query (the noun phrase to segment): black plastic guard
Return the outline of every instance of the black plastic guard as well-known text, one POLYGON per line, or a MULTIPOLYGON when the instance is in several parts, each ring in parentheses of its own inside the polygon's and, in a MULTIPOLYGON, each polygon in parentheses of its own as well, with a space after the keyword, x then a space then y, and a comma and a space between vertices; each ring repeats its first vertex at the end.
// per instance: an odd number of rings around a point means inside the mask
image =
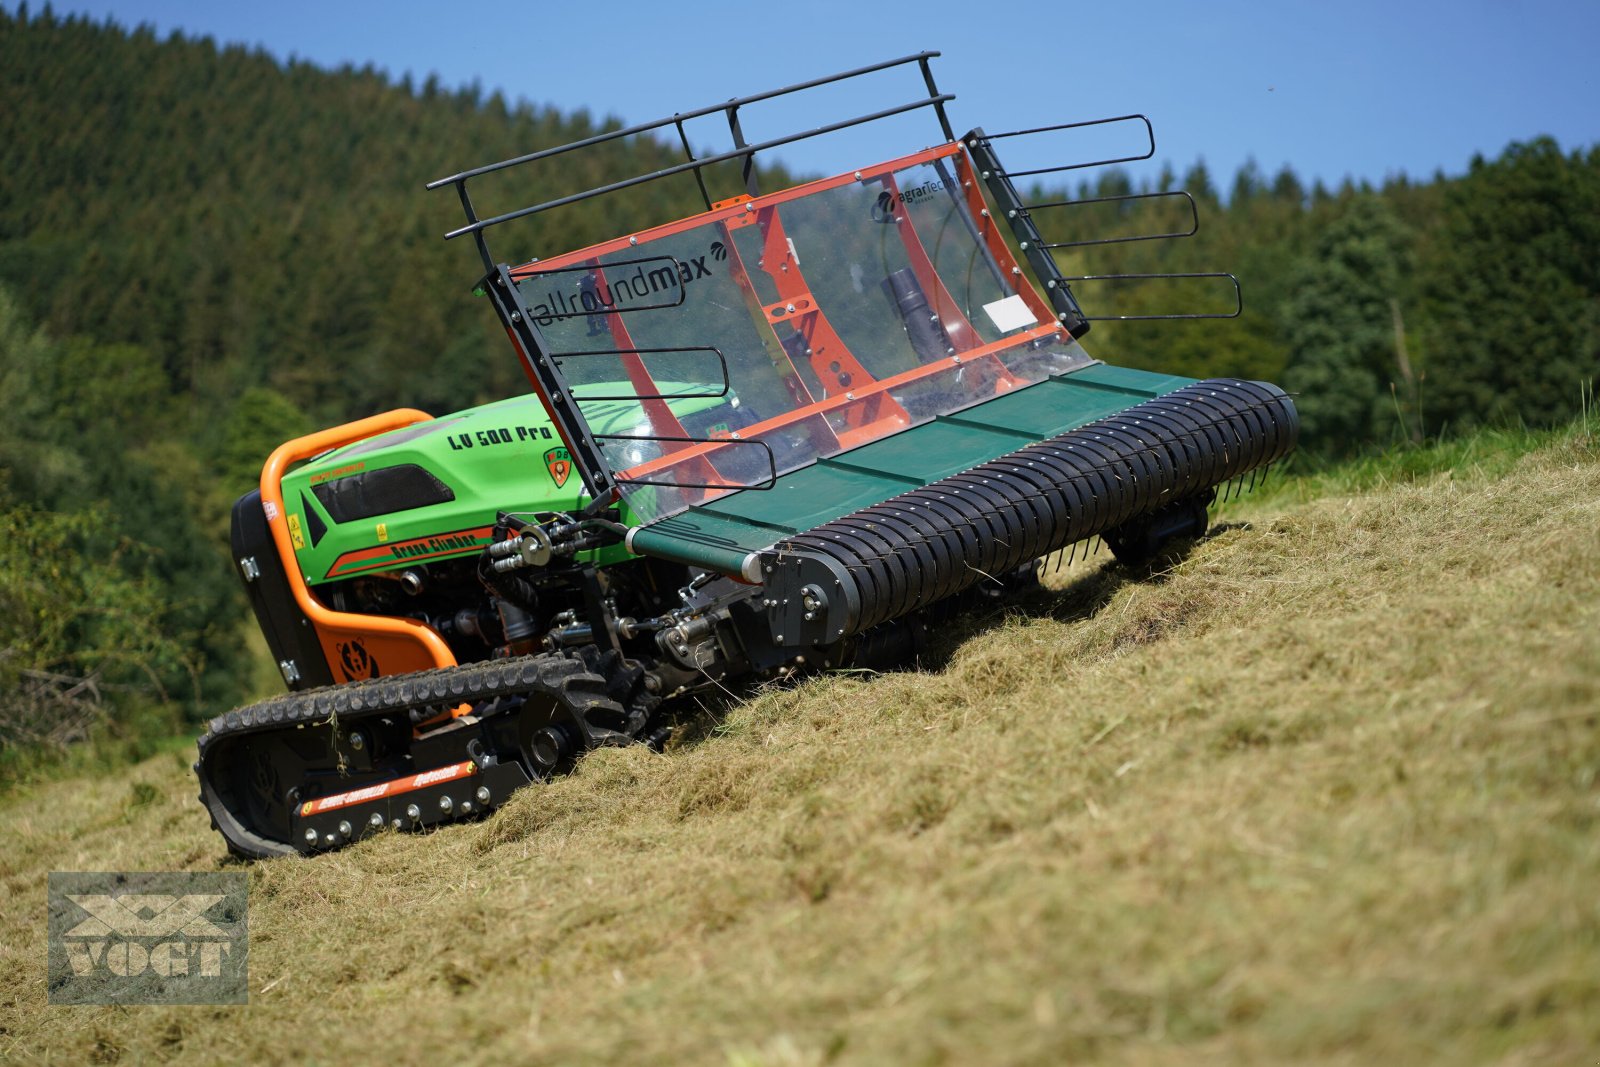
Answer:
POLYGON ((335 684, 314 627, 295 602, 262 507, 259 490, 253 490, 237 500, 232 509, 231 540, 235 564, 261 630, 290 690, 335 684), (292 664, 292 670, 285 670, 283 664, 292 664))

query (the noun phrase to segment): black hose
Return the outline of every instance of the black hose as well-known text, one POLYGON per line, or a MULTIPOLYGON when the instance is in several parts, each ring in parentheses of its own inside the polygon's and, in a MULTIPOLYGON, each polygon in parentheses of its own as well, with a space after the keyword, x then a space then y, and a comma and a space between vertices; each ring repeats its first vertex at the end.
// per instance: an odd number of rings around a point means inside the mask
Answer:
POLYGON ((931 309, 925 293, 911 268, 903 268, 890 273, 882 283, 883 290, 900 316, 913 349, 921 362, 927 364, 946 357, 953 350, 949 338, 931 309))

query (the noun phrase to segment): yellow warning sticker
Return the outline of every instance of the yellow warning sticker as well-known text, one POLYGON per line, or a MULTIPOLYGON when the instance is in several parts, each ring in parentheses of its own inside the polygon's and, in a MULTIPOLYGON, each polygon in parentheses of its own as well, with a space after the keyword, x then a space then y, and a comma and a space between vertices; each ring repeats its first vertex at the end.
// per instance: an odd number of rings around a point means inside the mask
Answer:
POLYGON ((380 543, 387 542, 388 538, 388 532, 386 523, 378 523, 376 527, 377 538, 380 543))
POLYGON ((295 550, 302 550, 305 546, 304 539, 302 535, 300 518, 297 514, 289 513, 287 519, 292 545, 295 550))

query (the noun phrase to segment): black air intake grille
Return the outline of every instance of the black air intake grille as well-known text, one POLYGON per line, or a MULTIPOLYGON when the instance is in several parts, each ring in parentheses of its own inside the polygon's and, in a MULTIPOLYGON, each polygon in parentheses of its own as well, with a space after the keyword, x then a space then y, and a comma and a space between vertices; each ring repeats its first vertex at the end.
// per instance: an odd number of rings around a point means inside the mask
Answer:
POLYGON ((453 491, 430 472, 420 466, 408 464, 354 474, 314 486, 312 492, 335 522, 342 523, 395 513, 454 500, 453 491))

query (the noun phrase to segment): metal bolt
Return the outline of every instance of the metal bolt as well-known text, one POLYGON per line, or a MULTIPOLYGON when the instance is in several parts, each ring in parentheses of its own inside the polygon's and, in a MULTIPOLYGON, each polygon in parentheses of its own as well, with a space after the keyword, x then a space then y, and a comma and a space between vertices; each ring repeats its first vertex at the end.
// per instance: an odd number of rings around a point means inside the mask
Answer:
POLYGON ((987 218, 991 217, 989 212, 987 208, 981 209, 980 214, 982 217, 987 218))
POLYGON ((815 612, 808 611, 803 616, 806 621, 810 621, 814 620, 815 616, 815 612))
POLYGON ((383 816, 377 812, 373 812, 370 817, 368 823, 372 829, 377 829, 381 827, 383 823, 383 816))
POLYGON ((305 840, 308 845, 315 845, 317 841, 318 835, 316 829, 307 829, 304 836, 305 840))
POLYGON ((414 822, 420 819, 421 809, 414 803, 407 806, 405 814, 410 820, 414 822))
POLYGON ((452 810, 453 804, 452 800, 448 795, 440 796, 439 803, 439 807, 442 812, 448 813, 452 810))
POLYGON ((358 731, 353 731, 349 736, 349 744, 352 749, 356 751, 360 751, 364 749, 366 741, 363 734, 358 731))
POLYGON ((391 826, 396 831, 400 831, 403 827, 401 820, 397 818, 392 820, 391 826))
POLYGON ((1053 279, 1047 281, 1047 288, 1051 289, 1055 289, 1057 286, 1057 282, 1053 279))
POLYGON ((987 181, 992 176, 992 172, 986 170, 981 173, 982 178, 987 181))
POLYGON ((1063 321, 1067 320, 1067 314, 1064 312, 1062 312, 1057 315, 1058 320, 1063 321))
POLYGON ((511 315, 512 322, 520 321, 521 317, 519 312, 513 311, 511 315))
POLYGON ((852 392, 847 392, 846 399, 851 401, 855 400, 855 394, 852 392))
POLYGON ((485 786, 481 786, 476 790, 476 795, 479 802, 487 805, 491 799, 491 791, 485 786))
POLYGON ((1012 275, 1020 275, 1022 272, 1020 267, 1014 266, 1011 270, 1012 275))
POLYGON ((629 236, 629 242, 630 246, 636 246, 638 243, 637 237, 633 236, 629 236))
POLYGON ((858 181, 862 179, 862 172, 858 170, 854 172, 854 178, 858 181))
POLYGON ((746 203, 744 206, 744 212, 748 213, 753 211, 753 205, 750 203, 746 203))
POLYGON ((785 309, 787 313, 793 313, 796 309, 793 303, 787 304, 785 309))
POLYGON ((463 800, 460 806, 460 810, 463 814, 472 812, 472 804, 470 800, 463 800))
POLYGON ((1016 218, 1018 213, 1015 209, 1012 209, 1007 211, 1007 217, 1012 219, 1016 218))
POLYGON ((353 828, 350 822, 346 820, 341 820, 337 828, 340 835, 344 837, 350 837, 353 831, 353 828))
POLYGON ((331 847, 336 843, 336 839, 333 833, 330 832, 324 836, 324 844, 331 847))

